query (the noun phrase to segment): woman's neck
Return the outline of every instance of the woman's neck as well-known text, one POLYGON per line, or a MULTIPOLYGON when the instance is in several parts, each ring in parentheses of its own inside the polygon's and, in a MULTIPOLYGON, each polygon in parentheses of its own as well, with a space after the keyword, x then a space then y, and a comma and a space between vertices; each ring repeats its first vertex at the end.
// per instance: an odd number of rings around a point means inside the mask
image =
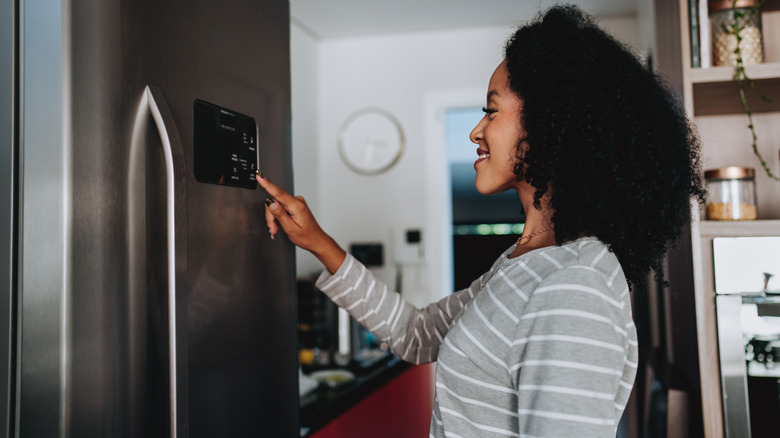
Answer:
POLYGON ((526 214, 525 222, 522 234, 518 239, 515 248, 509 257, 516 257, 525 253, 536 249, 556 245, 554 226, 552 222, 552 209, 550 206, 550 200, 549 191, 540 201, 540 208, 536 207, 533 202, 533 194, 528 191, 518 191, 522 203, 526 214))
POLYGON ((534 203, 534 198, 535 190, 529 184, 526 190, 517 190, 525 212, 525 222, 523 234, 530 233, 538 232, 543 229, 552 227, 552 216, 553 210, 550 204, 551 198, 551 193, 549 189, 539 201, 539 208, 534 203))

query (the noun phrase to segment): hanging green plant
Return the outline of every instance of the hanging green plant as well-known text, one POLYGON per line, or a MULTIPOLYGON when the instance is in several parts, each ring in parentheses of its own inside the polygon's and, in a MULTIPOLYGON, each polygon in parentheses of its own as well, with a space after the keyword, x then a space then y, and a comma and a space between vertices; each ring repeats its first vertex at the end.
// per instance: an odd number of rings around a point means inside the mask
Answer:
POLYGON ((758 143, 751 111, 746 98, 746 87, 749 87, 762 100, 766 102, 771 102, 771 98, 763 94, 756 86, 755 82, 747 75, 740 45, 743 39, 742 32, 755 16, 760 13, 760 8, 766 0, 760 0, 751 6, 739 8, 737 6, 737 0, 732 0, 732 5, 731 9, 733 19, 729 25, 722 23, 723 31, 733 35, 736 39, 736 48, 733 50, 736 57, 736 63, 734 79, 737 83, 739 91, 740 102, 748 118, 748 128, 752 137, 752 149, 754 154, 758 159, 761 165, 768 177, 776 181, 780 181, 780 177, 776 176, 771 170, 758 149, 757 143, 758 143))

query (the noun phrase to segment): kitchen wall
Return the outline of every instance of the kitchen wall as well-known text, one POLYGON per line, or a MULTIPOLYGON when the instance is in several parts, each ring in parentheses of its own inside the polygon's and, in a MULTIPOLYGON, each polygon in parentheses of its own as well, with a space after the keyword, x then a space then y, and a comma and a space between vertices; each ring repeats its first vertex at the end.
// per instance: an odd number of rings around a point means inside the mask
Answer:
MULTIPOLYGON (((293 119, 293 147, 296 193, 305 196, 324 229, 345 247, 354 242, 384 242, 387 268, 376 271, 385 281, 394 280, 392 234, 398 228, 422 228, 427 257, 424 265, 412 270, 415 283, 406 298, 418 305, 439 299, 451 281, 442 276, 451 260, 444 252, 448 224, 439 194, 447 176, 443 140, 442 107, 453 105, 482 106, 489 78, 501 59, 505 40, 513 32, 513 25, 334 39, 318 39, 293 20, 291 28, 293 119), (344 120, 355 111, 368 106, 384 108, 394 114, 404 127, 408 148, 395 167, 378 176, 364 176, 353 173, 340 160, 337 149, 337 135, 344 120)), ((600 17, 601 25, 639 51, 651 46, 644 37, 647 20, 632 15, 600 17)), ((322 270, 316 259, 299 251, 298 275, 306 275, 322 270)))
MULTIPOLYGON (((319 43, 314 37, 308 34, 293 22, 290 27, 291 61, 291 95, 293 159, 294 188, 295 194, 304 196, 311 210, 317 215, 320 211, 320 193, 318 189, 320 147, 318 147, 318 114, 320 65, 319 58, 319 43)), ((309 275, 322 269, 320 263, 309 253, 298 248, 296 252, 297 270, 298 277, 309 275)))

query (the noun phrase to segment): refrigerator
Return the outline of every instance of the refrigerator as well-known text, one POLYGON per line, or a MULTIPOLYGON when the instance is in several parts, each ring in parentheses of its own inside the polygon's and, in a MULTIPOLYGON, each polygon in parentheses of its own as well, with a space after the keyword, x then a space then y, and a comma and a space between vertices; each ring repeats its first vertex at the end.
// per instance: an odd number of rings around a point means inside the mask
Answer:
POLYGON ((257 166, 278 184, 292 190, 289 30, 288 0, 10 0, 0 3, 0 363, 0 435, 27 437, 298 437, 298 378, 294 249, 285 238, 270 240, 263 215, 265 194, 251 178, 257 166))

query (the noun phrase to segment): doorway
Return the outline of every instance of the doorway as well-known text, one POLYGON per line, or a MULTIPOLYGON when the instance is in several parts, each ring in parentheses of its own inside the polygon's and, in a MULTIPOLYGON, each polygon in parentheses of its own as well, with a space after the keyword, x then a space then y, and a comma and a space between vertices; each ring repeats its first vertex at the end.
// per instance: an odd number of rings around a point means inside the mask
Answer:
POLYGON ((446 112, 445 120, 447 159, 449 171, 451 225, 453 286, 455 291, 468 287, 472 281, 488 270, 499 255, 514 243, 523 230, 524 214, 521 203, 515 191, 509 191, 495 195, 485 196, 477 192, 474 184, 475 174, 473 164, 476 159, 476 146, 469 140, 469 134, 484 115, 480 107, 469 107, 465 108, 450 108, 446 112))

